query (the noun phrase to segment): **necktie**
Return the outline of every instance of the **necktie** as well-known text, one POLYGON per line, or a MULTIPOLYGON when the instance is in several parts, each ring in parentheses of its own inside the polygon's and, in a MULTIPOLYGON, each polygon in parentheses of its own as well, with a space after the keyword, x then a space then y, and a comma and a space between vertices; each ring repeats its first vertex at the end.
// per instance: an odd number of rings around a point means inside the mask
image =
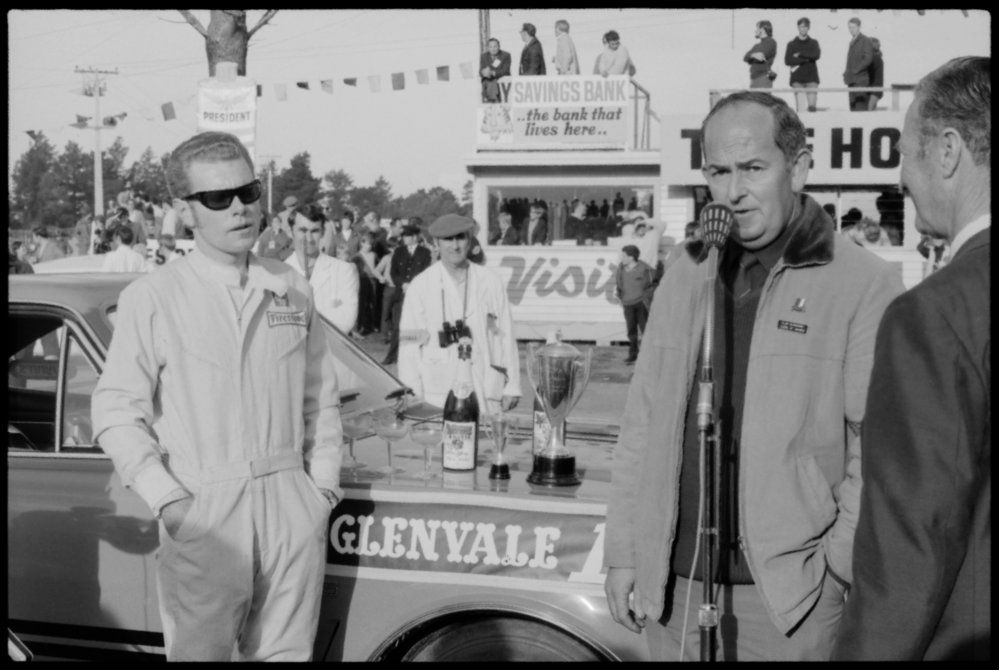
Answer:
POLYGON ((733 288, 734 295, 738 299, 742 299, 751 293, 760 290, 768 275, 766 270, 754 254, 745 250, 739 260, 739 267, 733 288))

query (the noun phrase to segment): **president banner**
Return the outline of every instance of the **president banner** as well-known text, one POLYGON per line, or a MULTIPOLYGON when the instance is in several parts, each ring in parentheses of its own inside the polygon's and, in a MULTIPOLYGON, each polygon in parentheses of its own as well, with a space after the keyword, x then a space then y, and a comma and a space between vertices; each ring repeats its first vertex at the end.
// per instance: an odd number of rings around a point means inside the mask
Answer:
POLYGON ((244 77, 233 77, 231 81, 216 77, 200 81, 198 89, 197 127, 199 132, 210 131, 226 132, 236 135, 247 148, 251 156, 255 161, 256 95, 256 85, 254 80, 244 77))
POLYGON ((629 97, 631 93, 629 77, 623 75, 606 77, 594 76, 546 76, 508 77, 498 80, 500 102, 481 104, 477 111, 477 144, 479 149, 498 149, 625 148, 627 143, 629 97))

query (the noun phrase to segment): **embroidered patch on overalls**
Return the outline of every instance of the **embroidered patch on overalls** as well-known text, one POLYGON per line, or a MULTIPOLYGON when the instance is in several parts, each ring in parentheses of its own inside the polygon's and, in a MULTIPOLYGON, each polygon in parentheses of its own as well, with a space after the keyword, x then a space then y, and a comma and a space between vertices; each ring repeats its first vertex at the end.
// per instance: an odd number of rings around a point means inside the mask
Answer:
POLYGON ((267 311, 268 323, 270 327, 285 325, 295 325, 307 327, 307 319, 304 311, 290 311, 286 312, 280 311, 267 311))
POLYGON ((808 326, 804 324, 800 324, 783 320, 778 320, 778 329, 785 330, 801 334, 806 334, 808 326))

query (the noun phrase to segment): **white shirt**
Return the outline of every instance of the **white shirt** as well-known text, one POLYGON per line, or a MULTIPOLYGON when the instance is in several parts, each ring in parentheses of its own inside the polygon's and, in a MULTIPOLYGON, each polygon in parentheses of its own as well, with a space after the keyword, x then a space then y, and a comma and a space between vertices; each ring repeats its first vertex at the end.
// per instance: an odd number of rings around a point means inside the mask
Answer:
POLYGON ((464 284, 458 286, 439 260, 414 278, 405 294, 399 327, 398 378, 412 389, 417 397, 442 408, 457 370, 457 345, 453 344, 444 349, 440 349, 438 335, 445 318, 452 324, 463 317, 471 332, 473 380, 481 409, 486 407, 485 399, 500 400, 504 395, 521 397, 519 353, 513 330, 513 321, 503 280, 491 270, 470 262, 465 281, 469 285, 465 302, 464 284), (442 313, 442 290, 446 309, 442 313), (506 368, 506 377, 496 367, 506 368))
POLYGON ((148 272, 150 268, 145 258, 129 246, 124 244, 120 244, 117 249, 107 252, 104 256, 102 267, 102 272, 148 272))
POLYGON ((306 281, 280 261, 251 255, 240 306, 234 306, 229 289, 241 286, 238 269, 214 262, 197 250, 130 284, 121 294, 106 365, 92 397, 93 436, 112 459, 122 480, 152 507, 179 487, 197 491, 200 473, 210 469, 290 451, 301 453, 308 473, 317 485, 344 497, 339 481, 342 442, 338 386, 333 357, 306 281), (169 468, 163 462, 163 454, 169 454, 169 468))
POLYGON ((176 211, 171 206, 163 215, 161 229, 161 234, 166 235, 168 234, 177 237, 177 225, 179 217, 176 211))
MULTIPOLYGON (((349 333, 355 325, 358 311, 359 281, 357 269, 354 264, 321 253, 316 259, 309 282, 313 290, 316 307, 322 315, 344 333, 349 333)), ((305 273, 298 258, 298 253, 293 253, 284 261, 304 277, 305 273)))
POLYGON ((969 223, 957 234, 952 242, 949 257, 952 258, 956 255, 961 246, 977 233, 989 228, 991 223, 991 216, 990 213, 982 216, 969 223))

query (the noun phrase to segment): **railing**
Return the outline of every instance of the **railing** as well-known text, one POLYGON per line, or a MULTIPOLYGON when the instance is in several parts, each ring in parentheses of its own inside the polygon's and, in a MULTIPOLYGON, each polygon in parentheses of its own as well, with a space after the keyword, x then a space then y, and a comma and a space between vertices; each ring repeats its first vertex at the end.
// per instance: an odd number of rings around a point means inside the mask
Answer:
POLYGON ((633 150, 649 150, 651 141, 650 132, 650 120, 654 119, 658 123, 660 118, 651 110, 651 96, 650 92, 633 79, 629 79, 635 92, 632 97, 633 104, 634 126, 633 150))
MULTIPOLYGON (((724 96, 738 91, 753 90, 763 91, 775 94, 790 94, 793 102, 795 95, 810 93, 815 94, 820 94, 827 99, 830 94, 844 94, 878 92, 884 94, 890 94, 890 111, 900 111, 904 109, 901 98, 903 93, 911 95, 914 90, 915 86, 910 84, 894 84, 888 87, 849 87, 785 88, 753 89, 746 88, 714 89, 709 89, 709 105, 711 109, 724 96)), ((842 109, 836 108, 825 108, 829 110, 842 111, 848 111, 849 107, 847 103, 842 109)), ((848 101, 847 97, 840 100, 848 101)))

